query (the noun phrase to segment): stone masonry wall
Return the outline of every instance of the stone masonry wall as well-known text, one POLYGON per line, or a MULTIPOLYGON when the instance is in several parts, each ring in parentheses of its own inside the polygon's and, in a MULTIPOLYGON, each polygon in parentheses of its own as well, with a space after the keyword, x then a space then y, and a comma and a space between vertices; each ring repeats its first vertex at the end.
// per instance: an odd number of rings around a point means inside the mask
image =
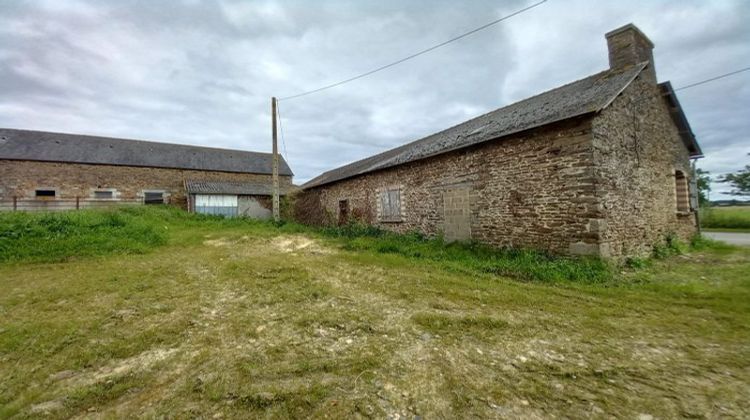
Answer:
MULTIPOLYGON (((58 198, 71 199, 78 197, 93 197, 93 190, 116 188, 116 197, 122 199, 133 199, 142 198, 144 190, 164 190, 168 194, 170 203, 185 208, 187 203, 184 186, 184 179, 215 181, 259 182, 271 183, 271 175, 227 172, 187 170, 177 169, 65 163, 0 160, 0 200, 7 200, 15 196, 22 198, 34 198, 36 188, 52 188, 58 191, 58 198)), ((292 182, 292 176, 280 176, 280 187, 289 187, 292 182)))
POLYGON ((646 77, 639 76, 613 103, 595 118, 592 123, 594 147, 596 194, 606 218, 606 225, 600 226, 602 246, 613 256, 646 256, 652 251, 652 245, 663 240, 668 233, 674 233, 685 241, 696 232, 694 212, 678 213, 676 201, 675 171, 679 170, 689 179, 692 175, 690 168, 689 155, 669 114, 665 99, 661 97, 657 85, 646 72, 646 77))
MULTIPOLYGON (((363 215, 364 221, 397 232, 419 231, 431 236, 445 233, 444 205, 449 202, 449 214, 455 216, 456 197, 444 197, 445 192, 469 189, 458 198, 469 201, 470 238, 492 245, 544 249, 557 253, 598 253, 599 232, 590 232, 590 226, 599 224, 602 215, 595 201, 592 160, 593 147, 590 132, 590 118, 584 117, 514 136, 346 180, 312 189, 309 193, 319 193, 321 202, 333 221, 338 220, 338 204, 340 200, 348 200, 351 215, 363 215), (378 188, 401 187, 402 217, 401 222, 379 222, 378 217, 378 188)), ((465 229, 459 224, 455 234, 461 236, 465 229)))

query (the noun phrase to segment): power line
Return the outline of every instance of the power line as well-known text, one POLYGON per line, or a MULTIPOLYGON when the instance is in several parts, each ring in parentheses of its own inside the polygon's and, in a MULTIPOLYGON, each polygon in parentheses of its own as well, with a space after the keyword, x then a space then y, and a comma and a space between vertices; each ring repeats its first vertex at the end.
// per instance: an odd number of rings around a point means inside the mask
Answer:
POLYGON ((285 138, 283 128, 280 111, 280 107, 278 105, 278 99, 277 101, 276 108, 278 119, 280 132, 281 136, 284 155, 285 161, 286 159, 288 163, 288 156, 285 142, 285 138))
POLYGON ((707 79, 694 83, 674 89, 675 93, 677 91, 688 89, 694 87, 714 81, 738 74, 750 70, 750 67, 746 67, 744 68, 727 73, 707 79))
MULTIPOLYGON (((746 67, 740 69, 709 78, 677 88, 672 89, 673 93, 674 92, 685 90, 702 85, 745 72, 750 71, 750 67, 746 67)), ((666 96, 670 93, 660 93, 655 95, 644 95, 633 100, 633 103, 639 103, 646 100, 659 96, 666 96)))
POLYGON ((277 99, 279 101, 293 99, 322 91, 354 81, 394 66, 432 51, 480 31, 490 27, 510 18, 523 13, 539 6, 548 1, 543 0, 529 6, 462 34, 441 43, 417 52, 398 60, 350 78, 312 90, 289 96, 277 99))
MULTIPOLYGON (((702 85, 739 74, 750 70, 750 67, 746 67, 733 71, 709 78, 677 88, 673 89, 673 92, 685 90, 702 85)), ((285 159, 288 161, 288 157, 287 153, 281 115, 277 99, 277 104, 276 108, 281 136, 285 159)), ((636 103, 650 98, 656 96, 668 95, 663 93, 656 95, 648 95, 636 100, 636 103)))

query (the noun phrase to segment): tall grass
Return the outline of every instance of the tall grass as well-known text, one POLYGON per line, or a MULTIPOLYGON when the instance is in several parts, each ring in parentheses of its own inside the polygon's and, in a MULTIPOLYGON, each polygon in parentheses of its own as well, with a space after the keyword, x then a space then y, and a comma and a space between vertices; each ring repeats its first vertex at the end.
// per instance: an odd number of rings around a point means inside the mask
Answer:
POLYGON ((703 227, 710 228, 741 229, 750 229, 750 206, 745 207, 713 207, 702 210, 701 215, 701 223, 703 227))
POLYGON ((473 242, 467 243, 446 243, 440 238, 428 238, 416 233, 401 235, 365 226, 351 226, 349 227, 324 229, 323 233, 330 236, 336 236, 342 240, 346 249, 360 251, 367 251, 384 254, 394 254, 438 264, 450 269, 515 277, 519 279, 549 282, 569 282, 600 283, 610 280, 613 275, 613 267, 599 258, 570 258, 551 255, 540 251, 512 249, 499 249, 473 242))
MULTIPOLYGON (((402 235, 363 225, 354 225, 342 227, 314 228, 287 222, 278 223, 237 218, 233 219, 188 213, 178 209, 168 207, 137 206, 108 210, 89 210, 60 213, 0 213, 0 262, 22 261, 45 262, 59 262, 72 258, 101 255, 143 253, 168 242, 192 247, 203 242, 208 234, 239 234, 267 238, 283 234, 301 233, 331 238, 345 249, 373 254, 397 255, 458 272, 507 276, 523 280, 549 282, 605 283, 613 279, 616 269, 612 263, 596 258, 577 258, 556 256, 540 251, 517 249, 499 249, 474 242, 462 243, 446 243, 440 238, 428 238, 417 233, 402 235)), ((667 238, 665 244, 654 246, 654 258, 664 258, 687 251, 688 246, 680 243, 674 238, 667 238)))
POLYGON ((160 224, 154 213, 135 211, 121 209, 104 211, 98 210, 86 210, 74 212, 42 213, 8 212, 0 213, 0 262, 19 261, 54 262, 62 261, 72 257, 102 255, 113 253, 143 253, 166 242, 167 237, 163 223, 160 224), (142 217, 147 214, 152 217, 142 217))

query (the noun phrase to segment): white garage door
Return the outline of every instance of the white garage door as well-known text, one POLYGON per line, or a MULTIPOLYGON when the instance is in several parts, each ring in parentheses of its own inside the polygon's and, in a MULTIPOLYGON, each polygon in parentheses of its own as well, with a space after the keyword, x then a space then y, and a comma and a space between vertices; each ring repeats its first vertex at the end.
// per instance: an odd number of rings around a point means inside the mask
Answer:
POLYGON ((221 215, 229 217, 237 217, 238 199, 236 195, 219 195, 197 194, 195 198, 195 209, 197 213, 216 215, 221 215))

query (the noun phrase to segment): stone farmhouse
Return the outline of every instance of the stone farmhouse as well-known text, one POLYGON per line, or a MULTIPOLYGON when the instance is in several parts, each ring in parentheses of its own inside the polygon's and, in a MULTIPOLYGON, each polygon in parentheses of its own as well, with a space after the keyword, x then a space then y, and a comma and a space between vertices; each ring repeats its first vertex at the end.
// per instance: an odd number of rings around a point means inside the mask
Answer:
MULTIPOLYGON (((0 210, 53 210, 104 206, 123 203, 150 204, 168 203, 196 212, 233 216, 238 215, 266 218, 271 216, 272 154, 122 139, 11 129, 0 129, 0 210)), ((288 192, 292 185, 292 171, 281 156, 279 167, 281 194, 288 192)))
POLYGON ((446 240, 474 240, 496 246, 544 249, 557 254, 581 254, 615 258, 643 255, 670 233, 686 239, 696 231, 695 204, 690 198, 693 177, 690 160, 702 157, 702 153, 669 82, 658 83, 652 54, 654 44, 636 27, 629 24, 606 34, 610 66, 607 70, 488 113, 435 134, 327 172, 302 185, 307 202, 316 202, 332 223, 346 223, 354 218, 396 232, 418 231, 430 235, 443 235, 446 240))

